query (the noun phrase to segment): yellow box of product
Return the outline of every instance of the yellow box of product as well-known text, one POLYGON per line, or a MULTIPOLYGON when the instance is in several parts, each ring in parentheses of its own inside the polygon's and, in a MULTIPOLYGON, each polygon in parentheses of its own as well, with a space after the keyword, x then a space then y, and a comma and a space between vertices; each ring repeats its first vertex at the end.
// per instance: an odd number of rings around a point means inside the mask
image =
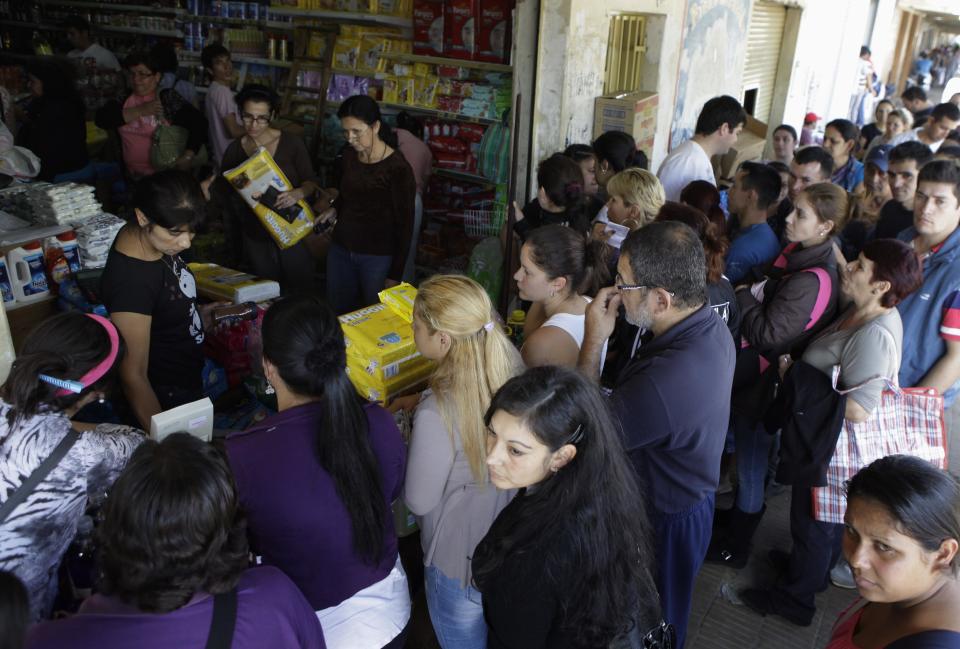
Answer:
POLYGON ((223 175, 243 198, 254 212, 263 226, 281 249, 290 248, 313 231, 315 218, 311 208, 307 202, 301 199, 295 204, 285 208, 276 208, 277 195, 295 189, 267 150, 261 147, 242 164, 232 169, 224 171, 223 175))
POLYGON ((416 77, 426 77, 433 74, 435 67, 433 64, 428 64, 419 62, 415 62, 413 69, 413 75, 416 77))
POLYGON ((398 102, 396 103, 414 106, 416 93, 416 83, 414 78, 410 77, 400 77, 398 80, 398 102))
POLYGON ((374 72, 378 71, 381 61, 381 55, 389 50, 390 44, 390 40, 383 35, 373 34, 368 34, 363 37, 360 44, 358 64, 357 68, 359 71, 374 72))
POLYGON ((340 315, 338 319, 343 330, 348 354, 364 359, 368 362, 373 361, 383 366, 396 362, 413 355, 417 351, 414 343, 412 326, 388 307, 378 303, 347 314, 340 315))
POLYGON ((279 283, 268 280, 210 263, 190 263, 189 267, 196 280, 198 294, 211 300, 230 300, 237 304, 249 301, 258 302, 278 297, 280 293, 279 283))
POLYGON ((417 289, 408 283, 404 282, 398 285, 379 292, 378 296, 381 303, 385 304, 408 323, 412 323, 413 319, 413 308, 417 293, 417 289))
POLYGON ((363 371, 375 381, 386 383, 410 372, 418 370, 425 364, 433 365, 433 363, 424 358, 418 351, 407 357, 385 364, 375 359, 364 357, 348 351, 347 359, 351 366, 363 371))
POLYGON ((404 372, 386 381, 379 380, 364 370, 363 366, 356 362, 353 356, 347 355, 347 374, 357 391, 365 398, 371 401, 384 401, 427 380, 434 368, 433 362, 425 361, 414 365, 404 372))
POLYGON ((383 79, 383 92, 382 101, 386 103, 391 103, 395 104, 398 103, 398 82, 397 77, 390 75, 386 75, 383 79))
POLYGON ((435 108, 437 105, 437 86, 438 78, 434 76, 418 77, 415 80, 415 86, 414 103, 418 106, 428 108, 435 108))
POLYGON ((361 39, 357 38, 345 37, 341 35, 336 40, 333 56, 333 67, 338 70, 355 70, 360 56, 361 39))

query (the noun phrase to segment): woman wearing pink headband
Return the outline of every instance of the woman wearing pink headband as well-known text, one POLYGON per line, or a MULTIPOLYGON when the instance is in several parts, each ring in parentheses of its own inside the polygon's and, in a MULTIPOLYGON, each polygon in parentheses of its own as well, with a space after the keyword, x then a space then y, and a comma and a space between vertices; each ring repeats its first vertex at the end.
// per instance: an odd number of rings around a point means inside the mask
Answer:
POLYGON ((112 380, 124 350, 116 327, 104 317, 71 312, 60 314, 38 325, 28 336, 0 393, 0 570, 12 571, 28 588, 33 621, 49 616, 56 593, 56 571, 90 503, 88 497, 102 498, 143 438, 136 430, 120 426, 74 424, 70 419, 87 404, 103 397, 112 380), (34 488, 20 490, 24 483, 56 450, 64 454, 34 488), (4 514, 4 507, 20 493, 26 497, 4 514))

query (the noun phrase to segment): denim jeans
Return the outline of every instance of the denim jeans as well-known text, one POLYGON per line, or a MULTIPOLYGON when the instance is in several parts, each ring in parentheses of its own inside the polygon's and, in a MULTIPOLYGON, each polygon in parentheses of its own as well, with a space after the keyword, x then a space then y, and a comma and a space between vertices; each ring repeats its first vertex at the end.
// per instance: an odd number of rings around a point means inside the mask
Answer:
POLYGON ((403 281, 409 283, 414 283, 415 277, 415 261, 416 257, 420 231, 422 226, 423 204, 420 193, 416 193, 414 223, 410 242, 410 246, 403 273, 403 281))
POLYGON ((326 265, 327 279, 327 299, 332 309, 338 315, 356 310, 363 307, 378 303, 378 292, 383 290, 392 261, 392 256, 372 255, 352 252, 333 242, 329 248, 326 265))
POLYGON ((745 513, 755 513, 760 511, 764 505, 765 482, 768 470, 768 458, 773 436, 767 433, 763 425, 755 419, 736 414, 732 417, 735 436, 738 483, 736 499, 736 507, 745 513))
POLYGON ((428 566, 425 571, 426 595, 430 618, 438 641, 442 649, 486 649, 487 630, 479 591, 469 586, 465 589, 461 588, 460 580, 449 578, 435 566, 428 566))

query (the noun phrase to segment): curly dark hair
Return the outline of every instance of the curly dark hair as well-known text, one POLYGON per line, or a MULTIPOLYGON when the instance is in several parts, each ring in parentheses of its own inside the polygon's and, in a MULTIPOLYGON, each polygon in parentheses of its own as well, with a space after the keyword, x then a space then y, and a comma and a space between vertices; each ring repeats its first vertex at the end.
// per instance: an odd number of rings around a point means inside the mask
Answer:
POLYGON ((146 612, 165 613, 182 607, 198 592, 217 594, 228 592, 235 587, 248 564, 248 548, 245 519, 240 513, 236 486, 226 459, 213 447, 186 433, 175 433, 160 442, 148 440, 141 444, 114 485, 102 512, 103 520, 98 530, 100 590, 146 612))

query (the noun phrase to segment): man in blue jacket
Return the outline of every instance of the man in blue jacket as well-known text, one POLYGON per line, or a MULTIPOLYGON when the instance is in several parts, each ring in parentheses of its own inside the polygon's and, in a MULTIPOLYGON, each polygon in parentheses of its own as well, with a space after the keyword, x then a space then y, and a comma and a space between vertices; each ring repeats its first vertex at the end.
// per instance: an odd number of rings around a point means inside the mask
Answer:
POLYGON ((584 339, 579 360, 580 370, 597 380, 602 347, 612 333, 621 302, 629 322, 654 336, 640 347, 619 375, 610 403, 622 429, 625 444, 647 498, 654 537, 656 579, 665 619, 677 627, 678 647, 683 647, 695 578, 704 559, 710 541, 715 492, 718 485, 721 454, 727 432, 735 357, 734 343, 725 324, 706 302, 704 251, 698 235, 684 223, 664 221, 651 224, 626 236, 617 265, 616 286, 600 290, 587 312, 584 339))
POLYGON ((921 167, 914 204, 914 225, 901 233, 898 238, 911 244, 923 260, 924 281, 921 287, 898 305, 903 325, 903 349, 899 381, 903 387, 919 386, 936 388, 942 393, 947 407, 953 403, 960 388, 960 229, 960 166, 951 161, 934 160, 921 167))

